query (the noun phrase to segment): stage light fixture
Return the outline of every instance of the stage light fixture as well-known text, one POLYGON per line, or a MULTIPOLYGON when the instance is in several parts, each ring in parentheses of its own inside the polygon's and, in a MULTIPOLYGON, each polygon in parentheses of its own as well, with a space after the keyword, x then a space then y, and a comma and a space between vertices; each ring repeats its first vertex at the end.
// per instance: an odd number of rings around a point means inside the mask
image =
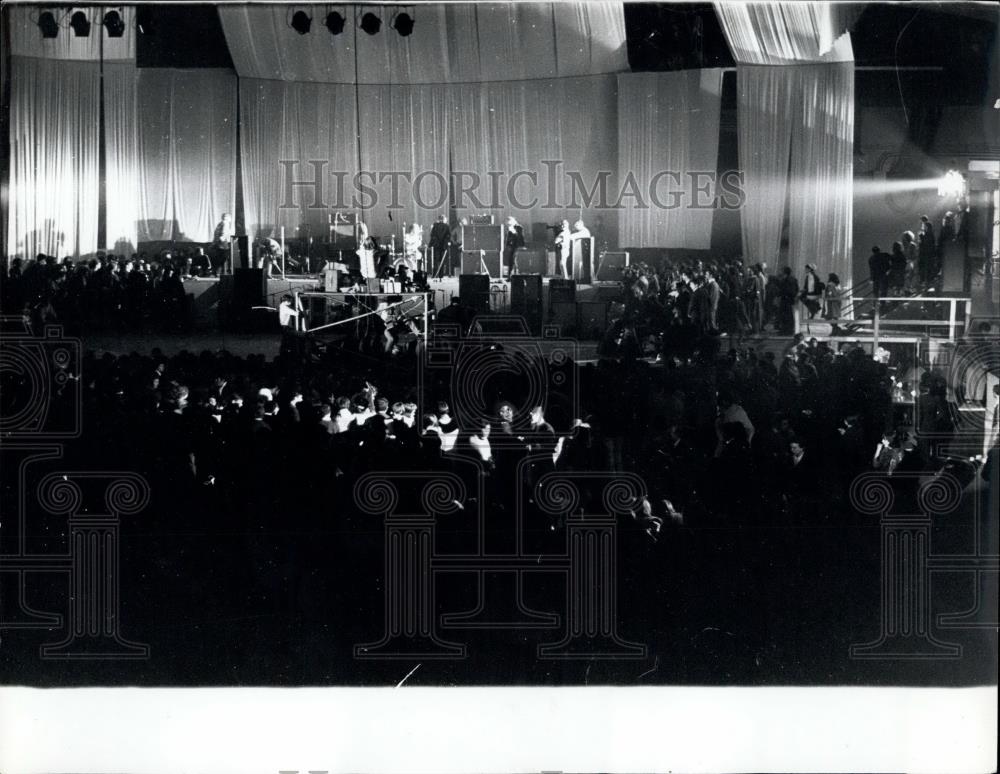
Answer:
POLYGON ((325 25, 332 35, 338 35, 342 33, 345 27, 345 19, 343 15, 336 11, 332 11, 326 16, 325 25))
POLYGON ((103 25, 107 31, 108 38, 121 38, 125 30, 125 24, 120 13, 116 10, 111 10, 106 13, 103 18, 103 25))
POLYGON ((366 12, 361 19, 360 26, 363 31, 369 35, 375 35, 380 31, 382 23, 381 19, 375 14, 371 12, 366 12))
POLYGON ((938 183, 938 195, 942 197, 955 198, 959 198, 965 194, 965 187, 966 181, 962 174, 956 170, 952 169, 947 172, 938 183))
POLYGON ((412 34, 414 26, 414 18, 407 13, 403 12, 398 14, 397 14, 393 22, 393 26, 399 34, 401 36, 406 37, 412 34))
POLYGON ((56 38, 58 34, 58 25, 52 12, 48 11, 44 11, 38 15, 37 23, 40 29, 43 38, 56 38))
POLYGON ((310 32, 312 20, 304 11, 299 10, 292 15, 291 24, 290 22, 292 28, 301 35, 304 35, 310 32))
POLYGON ((88 37, 91 30, 91 23, 86 13, 78 10, 71 15, 70 20, 70 26, 73 30, 76 37, 88 37))

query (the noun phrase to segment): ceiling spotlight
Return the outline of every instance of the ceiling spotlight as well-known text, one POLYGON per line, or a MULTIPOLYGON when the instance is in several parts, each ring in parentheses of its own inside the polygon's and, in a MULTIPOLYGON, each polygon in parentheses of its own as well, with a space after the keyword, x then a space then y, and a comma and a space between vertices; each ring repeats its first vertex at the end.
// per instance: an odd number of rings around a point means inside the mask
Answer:
POLYGON ((39 16, 37 22, 43 38, 57 38, 59 28, 54 16, 51 11, 44 11, 39 16))
POLYGON ((331 34, 338 35, 342 33, 345 27, 345 19, 343 15, 338 12, 334 11, 328 14, 325 20, 325 25, 331 34))
POLYGON ((302 36, 310 32, 312 19, 303 11, 299 10, 294 13, 291 20, 291 27, 302 36))
POLYGON ((406 37, 412 34, 414 26, 414 19, 407 13, 403 12, 396 15, 393 24, 393 26, 399 34, 401 36, 406 37))
POLYGON ((369 35, 375 35, 380 31, 382 23, 381 19, 375 14, 371 12, 367 12, 362 16, 360 24, 361 29, 369 35))
POLYGON ((91 28, 91 23, 84 11, 76 11, 71 15, 70 22, 70 26, 73 30, 76 37, 85 37, 89 36, 91 28))
POLYGON ((104 15, 103 20, 103 25, 107 31, 108 38, 121 38, 125 30, 125 24, 120 13, 116 10, 111 10, 104 15))

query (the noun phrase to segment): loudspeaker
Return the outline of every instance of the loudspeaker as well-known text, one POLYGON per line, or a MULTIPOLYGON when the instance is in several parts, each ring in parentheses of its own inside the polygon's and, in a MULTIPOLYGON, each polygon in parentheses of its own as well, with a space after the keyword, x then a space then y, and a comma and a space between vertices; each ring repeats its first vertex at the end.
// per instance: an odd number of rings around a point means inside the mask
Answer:
POLYGON ((232 330, 253 330, 255 325, 264 325, 256 311, 261 311, 274 317, 275 325, 277 316, 265 310, 253 310, 253 306, 260 307, 264 306, 266 291, 266 280, 262 269, 236 268, 234 275, 220 275, 220 303, 219 308, 221 321, 224 326, 232 330))
POLYGON ((626 251, 604 251, 598 257, 595 272, 595 281, 617 281, 621 280, 622 270, 629 266, 629 253, 626 251))
POLYGON ((575 303, 576 297, 576 280, 569 280, 554 278, 549 282, 549 301, 550 305, 557 303, 575 303))
POLYGON ((526 248, 517 251, 515 254, 517 270, 519 274, 532 275, 545 275, 547 267, 546 252, 545 248, 526 248))
POLYGON ((542 276, 534 275, 513 275, 510 280, 511 284, 511 295, 510 310, 511 314, 523 317, 533 335, 540 335, 542 319, 542 276))
POLYGON ((499 250, 463 250, 461 262, 461 274, 482 274, 485 270, 491 277, 501 277, 501 256, 499 250))
POLYGON ((266 280, 263 269, 245 268, 235 269, 234 275, 232 304, 237 309, 249 309, 254 306, 263 306, 266 293, 266 280))
POLYGON ((484 224, 482 225, 471 225, 462 227, 462 244, 463 250, 476 251, 480 250, 495 251, 499 252, 502 248, 502 238, 503 226, 484 224))
POLYGON ((249 238, 247 235, 235 236, 233 250, 232 263, 230 269, 234 271, 239 268, 251 268, 253 264, 250 248, 249 238))
POLYGON ((570 272, 574 279, 585 284, 592 283, 593 265, 594 239, 591 237, 582 239, 573 240, 569 262, 570 272))
POLYGON ((462 305, 472 308, 478 314, 486 314, 490 312, 490 281, 488 276, 481 274, 461 274, 459 280, 459 297, 462 305))

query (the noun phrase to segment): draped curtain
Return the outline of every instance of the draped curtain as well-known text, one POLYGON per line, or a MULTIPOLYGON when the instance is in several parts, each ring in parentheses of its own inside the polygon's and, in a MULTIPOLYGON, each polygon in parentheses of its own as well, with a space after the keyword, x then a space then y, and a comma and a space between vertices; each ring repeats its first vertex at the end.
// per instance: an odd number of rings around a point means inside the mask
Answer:
POLYGON ((794 121, 791 150, 791 196, 789 220, 790 263, 799 274, 807 263, 815 263, 823 275, 834 272, 849 285, 852 272, 853 210, 854 69, 851 63, 794 67, 800 101, 794 121))
POLYGON ((420 4, 403 8, 375 6, 222 5, 218 11, 236 69, 241 77, 337 83, 394 84, 500 81, 571 76, 615 72, 627 69, 622 2, 554 3, 498 3, 420 4), (390 28, 396 13, 405 10, 415 21, 411 36, 403 37, 390 28), (289 26, 294 10, 305 10, 313 21, 310 34, 300 35, 289 26), (363 13, 373 13, 383 22, 380 34, 368 35, 359 30, 359 19, 363 13), (333 35, 323 26, 327 11, 338 11, 347 18, 342 34, 333 35))
POLYGON ((10 209, 7 234, 8 252, 30 257, 40 252, 61 257, 92 254, 97 250, 99 181, 98 177, 100 80, 98 63, 51 60, 12 56, 10 120, 11 163, 10 170, 10 209))
POLYGON ((268 80, 240 79, 240 94, 242 172, 246 229, 250 236, 279 236, 283 226, 287 236, 327 237, 330 209, 352 209, 347 201, 353 194, 350 183, 358 169, 354 87, 309 83, 289 83, 268 80), (346 175, 344 186, 338 186, 334 171, 346 175), (319 197, 311 183, 319 177, 320 183, 319 197), (291 186, 296 180, 311 185, 291 186))
POLYGON ((786 197, 790 200, 788 220, 789 248, 787 262, 799 276, 807 263, 814 263, 821 273, 837 273, 846 287, 852 285, 854 89, 854 62, 849 30, 862 8, 834 3, 766 2, 762 3, 718 2, 714 6, 738 67, 738 127, 740 163, 744 173, 743 247, 746 260, 778 264, 786 197))
POLYGON ((722 76, 720 68, 663 73, 626 74, 618 77, 618 132, 619 183, 625 192, 634 192, 622 200, 620 242, 631 247, 667 247, 706 249, 710 247, 715 191, 713 181, 717 168, 722 76), (708 188, 695 199, 694 185, 708 188), (706 176, 691 177, 699 172, 706 176))
POLYGON ((744 204, 741 212, 743 256, 748 263, 766 262, 773 267, 778 261, 782 232, 785 220, 792 132, 794 73, 790 67, 748 66, 737 69, 737 103, 739 159, 743 176, 744 204))
MULTIPOLYGON (((614 241, 615 218, 599 211, 596 201, 585 207, 582 195, 572 209, 573 189, 568 173, 576 173, 589 191, 599 171, 615 172, 616 146, 616 91, 614 75, 505 83, 360 86, 356 96, 354 86, 241 79, 241 113, 244 199, 248 232, 277 235, 283 225, 287 235, 326 237, 331 209, 360 210, 375 235, 400 234, 404 222, 431 223, 438 214, 462 216, 485 211, 515 215, 527 228, 582 214, 593 227, 608 228, 607 239, 614 241), (353 179, 358 170, 366 174, 361 182, 375 194, 354 191, 353 179), (316 170, 322 178, 322 200, 313 208, 316 170), (360 107, 360 139, 355 134, 355 99, 360 107), (288 189, 291 180, 307 184, 288 189)), ((613 174, 608 194, 613 197, 613 174)))
POLYGON ((139 240, 209 241, 222 214, 234 211, 236 174, 236 78, 228 70, 139 70, 138 85, 138 139, 141 161, 139 168, 139 240))
POLYGON ((136 82, 137 74, 134 62, 105 63, 104 74, 104 88, 106 183, 106 229, 107 247, 115 255, 132 254, 137 250, 140 205, 138 127, 136 82))
POLYGON ((849 38, 845 34, 863 10, 863 5, 823 2, 738 2, 728 0, 715 3, 715 9, 730 48, 737 63, 763 65, 802 62, 833 62, 854 60, 849 38))

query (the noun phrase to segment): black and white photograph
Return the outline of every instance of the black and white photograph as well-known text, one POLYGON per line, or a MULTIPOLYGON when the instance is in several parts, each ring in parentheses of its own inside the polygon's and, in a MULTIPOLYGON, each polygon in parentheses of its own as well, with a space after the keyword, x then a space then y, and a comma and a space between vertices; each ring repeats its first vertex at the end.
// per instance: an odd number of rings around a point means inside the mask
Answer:
POLYGON ((1000 375, 1000 11, 994 2, 493 2, 56 4, 3 2, 0 155, 0 770, 6 772, 345 771, 996 771, 997 746, 1000 375), (277 730, 287 726, 319 746, 296 746, 277 730))

